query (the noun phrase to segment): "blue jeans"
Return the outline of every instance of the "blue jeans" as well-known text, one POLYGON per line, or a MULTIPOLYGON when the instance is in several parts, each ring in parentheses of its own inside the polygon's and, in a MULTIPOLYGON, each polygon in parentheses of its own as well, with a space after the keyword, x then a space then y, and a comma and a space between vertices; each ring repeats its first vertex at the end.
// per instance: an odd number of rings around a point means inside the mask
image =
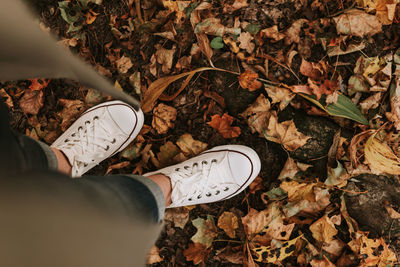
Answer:
POLYGON ((0 179, 15 179, 19 177, 24 177, 24 179, 32 179, 38 187, 41 185, 51 191, 53 187, 67 186, 72 188, 75 193, 80 193, 89 204, 95 206, 99 209, 106 209, 114 212, 118 212, 130 217, 140 218, 152 223, 159 223, 164 217, 165 202, 163 193, 158 185, 146 177, 135 175, 84 176, 81 178, 73 179, 61 173, 57 172, 58 166, 57 160, 55 155, 48 145, 21 134, 13 132, 9 127, 7 107, 0 100, 0 179), (51 176, 51 182, 48 181, 51 176))

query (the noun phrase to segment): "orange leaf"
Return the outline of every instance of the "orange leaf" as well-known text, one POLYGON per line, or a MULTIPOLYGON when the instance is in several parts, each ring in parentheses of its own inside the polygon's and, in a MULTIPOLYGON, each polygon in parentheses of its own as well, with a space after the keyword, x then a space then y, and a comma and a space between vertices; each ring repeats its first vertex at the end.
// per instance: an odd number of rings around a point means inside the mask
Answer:
POLYGON ((41 90, 47 87, 50 81, 48 78, 48 80, 42 79, 28 79, 31 81, 31 85, 28 87, 32 90, 41 90))
POLYGON ((233 117, 228 115, 226 112, 221 118, 221 116, 217 114, 212 116, 211 121, 206 124, 210 125, 213 128, 217 130, 224 138, 233 138, 238 137, 241 133, 241 129, 238 127, 232 127, 231 125, 233 122, 233 117))
POLYGON ((187 261, 194 261, 192 262, 196 265, 204 261, 204 260, 208 255, 211 251, 211 247, 210 249, 206 249, 205 245, 198 243, 190 243, 187 249, 183 251, 183 255, 184 255, 187 261))
POLYGON ((250 91, 254 91, 260 88, 261 88, 262 84, 261 82, 257 80, 258 76, 258 74, 253 72, 249 70, 246 70, 246 71, 239 75, 238 80, 239 78, 239 83, 242 88, 247 89, 250 91))

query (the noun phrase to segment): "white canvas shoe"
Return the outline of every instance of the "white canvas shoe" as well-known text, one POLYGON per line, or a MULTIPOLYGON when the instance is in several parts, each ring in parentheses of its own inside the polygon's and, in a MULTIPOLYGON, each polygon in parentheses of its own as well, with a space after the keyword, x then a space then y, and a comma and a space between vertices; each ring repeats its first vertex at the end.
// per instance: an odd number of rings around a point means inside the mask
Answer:
POLYGON ((171 195, 172 203, 168 208, 207 203, 224 200, 232 197, 238 194, 242 191, 256 178, 260 171, 261 165, 260 159, 255 151, 249 147, 238 145, 227 145, 225 146, 218 146, 204 152, 193 158, 176 165, 170 166, 154 172, 145 174, 144 176, 150 176, 156 174, 162 174, 171 178, 172 191, 171 195))
POLYGON ((105 159, 119 152, 131 143, 138 134, 143 126, 144 120, 143 112, 140 109, 138 112, 132 107, 121 101, 110 101, 98 105, 89 109, 79 118, 53 143, 51 147, 61 150, 68 159, 72 167, 72 177, 78 177, 85 173, 105 159))

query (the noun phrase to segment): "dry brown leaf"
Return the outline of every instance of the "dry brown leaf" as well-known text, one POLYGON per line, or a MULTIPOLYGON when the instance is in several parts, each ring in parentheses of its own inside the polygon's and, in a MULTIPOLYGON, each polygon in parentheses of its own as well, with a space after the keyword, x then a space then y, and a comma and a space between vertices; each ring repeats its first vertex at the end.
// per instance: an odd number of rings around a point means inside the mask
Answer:
POLYGON ((269 223, 268 212, 267 210, 260 211, 260 212, 252 208, 251 207, 247 215, 241 218, 244 228, 248 237, 250 237, 260 233, 268 224, 269 223))
POLYGON ((299 19, 294 22, 289 29, 286 30, 285 35, 286 35, 285 42, 288 45, 294 42, 295 43, 299 43, 300 41, 300 32, 302 27, 304 23, 308 22, 308 20, 304 19, 299 19))
POLYGON ((60 125, 62 131, 64 132, 78 117, 83 111, 84 107, 84 103, 82 101, 78 100, 59 99, 59 103, 63 106, 63 110, 57 113, 57 116, 62 119, 62 123, 60 125))
POLYGON ((217 114, 212 116, 210 122, 206 123, 215 129, 225 138, 235 138, 239 136, 241 132, 240 128, 236 126, 232 127, 231 125, 233 122, 233 117, 228 115, 227 113, 224 113, 222 117, 221 116, 217 114))
POLYGON ((187 261, 194 261, 192 262, 196 265, 204 261, 208 256, 212 249, 207 249, 203 244, 197 243, 190 243, 188 247, 188 248, 183 251, 183 255, 184 255, 187 261))
POLYGON ((223 13, 231 13, 244 7, 247 7, 248 5, 247 0, 235 0, 233 4, 225 4, 223 8, 223 13))
POLYGON ((180 227, 178 228, 184 229, 185 226, 189 219, 189 210, 185 207, 181 207, 177 208, 173 208, 167 209, 165 211, 165 220, 173 222, 175 227, 180 227))
POLYGON ((382 97, 382 92, 380 92, 375 94, 360 102, 361 110, 363 113, 364 114, 368 114, 368 111, 371 109, 376 109, 380 104, 379 100, 380 101, 382 97))
POLYGON ((285 38, 285 34, 281 33, 279 33, 278 27, 279 26, 275 25, 274 26, 264 29, 260 31, 262 35, 263 36, 267 38, 273 39, 276 42, 281 40, 285 38))
POLYGON ((338 232, 333 223, 327 215, 324 215, 324 216, 315 222, 310 226, 310 231, 311 231, 314 238, 320 242, 329 243, 333 240, 333 238, 338 232))
POLYGON ((256 194, 254 193, 264 188, 264 186, 262 182, 263 182, 262 178, 259 176, 258 175, 249 186, 249 192, 252 194, 256 194))
POLYGON ((177 110, 173 107, 165 105, 166 104, 161 103, 153 110, 153 114, 152 127, 156 130, 158 134, 164 134, 168 132, 168 129, 174 127, 174 123, 173 123, 176 119, 177 114, 177 110))
POLYGON ((154 54, 155 57, 158 64, 162 65, 161 70, 162 68, 163 73, 167 74, 170 73, 172 66, 174 55, 176 51, 176 47, 175 45, 171 48, 173 49, 166 49, 161 46, 162 45, 156 44, 155 47, 157 51, 154 54))
POLYGON ((231 238, 235 238, 236 236, 235 230, 239 227, 238 220, 236 216, 231 212, 227 212, 225 211, 218 219, 218 227, 224 230, 225 233, 231 238))
POLYGON ((322 245, 322 249, 327 252, 331 255, 331 257, 335 258, 339 257, 342 253, 343 249, 346 245, 344 242, 339 239, 334 239, 330 243, 322 245))
POLYGON ((352 35, 362 37, 367 36, 371 36, 381 32, 382 30, 382 25, 376 16, 367 14, 367 13, 361 10, 355 9, 351 9, 342 14, 332 19, 336 22, 336 27, 338 34, 352 35))
POLYGON ((171 83, 179 79, 187 76, 191 77, 196 73, 201 71, 210 70, 214 70, 214 68, 210 68, 204 67, 205 68, 201 68, 188 72, 173 76, 169 76, 158 79, 150 84, 149 88, 148 88, 144 94, 144 96, 141 104, 142 111, 146 113, 151 111, 153 108, 157 100, 171 83))
POLYGON ((206 246, 207 248, 211 246, 214 239, 217 235, 217 228, 215 225, 213 217, 211 215, 207 215, 207 219, 206 220, 201 218, 200 217, 193 220, 192 219, 192 223, 197 229, 197 231, 195 235, 191 237, 191 240, 195 243, 200 243, 206 246))
POLYGON ((175 12, 175 23, 178 24, 182 24, 184 21, 186 17, 186 14, 185 9, 190 5, 191 1, 177 1, 163 0, 162 2, 165 8, 167 8, 171 13, 174 12, 175 12))
POLYGON ((252 41, 254 39, 250 33, 246 32, 242 32, 238 38, 237 39, 238 42, 240 42, 239 48, 244 49, 250 54, 254 51, 255 45, 252 41))
POLYGON ((388 145, 386 142, 378 140, 375 133, 370 136, 365 145, 364 151, 365 153, 365 159, 370 168, 373 173, 377 174, 388 173, 386 174, 399 175, 400 173, 400 158, 394 154, 392 149, 388 145))
POLYGON ((159 248, 157 246, 153 246, 149 252, 148 253, 146 259, 146 263, 148 264, 152 264, 157 263, 163 261, 163 258, 160 257, 159 252, 159 248))
POLYGON ((14 105, 11 97, 5 90, 3 87, 1 90, 0 88, 0 99, 3 98, 5 103, 8 107, 8 108, 13 109, 14 105))
POLYGON ((123 74, 127 73, 129 69, 133 67, 133 63, 132 63, 130 58, 128 57, 123 56, 117 60, 116 61, 117 68, 119 73, 122 74, 123 74))
POLYGON ((238 78, 239 79, 239 83, 242 88, 247 89, 250 91, 254 91, 261 88, 262 87, 262 83, 261 82, 257 80, 258 76, 258 74, 250 70, 246 70, 246 71, 240 74, 238 78))
POLYGON ((267 139, 274 142, 282 144, 288 151, 293 151, 302 146, 306 144, 309 137, 299 132, 294 124, 293 120, 287 121, 281 122, 283 123, 278 123, 278 119, 276 113, 272 111, 269 121, 268 129, 264 134, 267 139))
POLYGON ((219 18, 211 17, 210 17, 197 24, 193 31, 196 33, 203 33, 208 35, 212 35, 221 37, 225 34, 239 35, 241 33, 241 29, 239 28, 228 28, 221 24, 221 20, 219 18))
POLYGON ((272 100, 272 104, 279 103, 279 109, 282 110, 287 106, 296 95, 289 90, 285 88, 279 87, 266 87, 265 89, 268 95, 272 100))
POLYGON ((400 213, 395 210, 389 205, 385 205, 385 208, 389 214, 389 216, 393 219, 400 219, 400 213))
MULTIPOLYGON (((211 59, 213 55, 213 51, 210 45, 210 41, 205 33, 195 33, 197 39, 198 45, 203 54, 205 55, 212 66, 213 66, 211 60, 211 59)), ((190 17, 190 21, 193 29, 195 29, 196 25, 201 21, 200 13, 204 10, 208 10, 212 9, 212 4, 207 2, 202 2, 193 10, 190 17)))
POLYGON ((288 193, 288 198, 289 202, 294 202, 302 200, 308 200, 314 202, 315 200, 315 196, 313 188, 314 188, 315 184, 311 183, 310 184, 304 183, 299 183, 295 181, 285 181, 280 185, 280 189, 281 188, 288 193))
POLYGON ((296 162, 295 160, 290 157, 288 157, 288 158, 278 177, 278 179, 291 178, 295 178, 296 174, 301 171, 305 171, 310 167, 312 167, 312 165, 296 162))
POLYGON ((192 157, 197 155, 204 151, 207 147, 207 144, 197 140, 194 140, 191 134, 187 133, 185 133, 178 139, 176 143, 185 155, 189 157, 192 157))
POLYGON ((243 260, 244 256, 243 254, 243 250, 241 246, 232 248, 233 247, 228 246, 224 248, 216 251, 215 258, 217 260, 228 263, 237 264, 243 264, 243 260))
POLYGON ((107 168, 106 175, 110 173, 111 173, 112 170, 125 168, 126 167, 130 165, 130 161, 125 161, 121 162, 111 165, 107 168))
POLYGON ((160 151, 157 155, 157 160, 155 164, 157 168, 161 168, 170 165, 177 163, 175 160, 175 158, 180 152, 179 148, 170 141, 167 141, 165 144, 160 147, 160 151))
POLYGON ((266 129, 268 128, 268 124, 270 115, 270 103, 268 99, 262 94, 260 94, 260 95, 253 104, 252 104, 241 114, 239 115, 246 119, 249 126, 252 132, 253 133, 257 132, 261 134, 263 134, 266 129))
POLYGON ((326 71, 323 65, 320 63, 309 62, 307 61, 303 58, 302 61, 300 68, 300 73, 307 77, 308 77, 314 80, 318 80, 320 79, 324 76, 324 72, 326 71))
POLYGON ((323 259, 312 259, 310 263, 311 267, 336 267, 335 263, 334 265, 324 254, 323 259))
POLYGON ((39 90, 33 90, 27 89, 22 97, 19 101, 19 105, 24 113, 27 114, 37 115, 44 104, 44 95, 43 91, 39 90))
POLYGON ((34 90, 41 90, 47 87, 50 82, 50 80, 43 79, 39 79, 35 78, 37 79, 29 79, 31 82, 31 86, 30 84, 29 89, 34 90))

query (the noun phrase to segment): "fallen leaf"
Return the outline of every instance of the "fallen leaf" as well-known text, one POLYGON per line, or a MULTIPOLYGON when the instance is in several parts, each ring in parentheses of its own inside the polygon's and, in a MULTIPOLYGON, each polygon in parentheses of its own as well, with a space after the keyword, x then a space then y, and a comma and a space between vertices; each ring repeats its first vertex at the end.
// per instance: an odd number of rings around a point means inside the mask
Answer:
POLYGON ((265 89, 268 95, 272 100, 272 104, 279 103, 279 109, 282 110, 287 106, 296 95, 289 90, 285 88, 272 86, 273 87, 266 86, 265 89))
POLYGON ((328 252, 331 256, 331 257, 335 258, 339 257, 342 253, 346 245, 344 242, 339 239, 335 239, 330 242, 331 243, 325 244, 322 247, 322 249, 326 252, 328 252))
POLYGON ((255 45, 252 41, 254 39, 250 33, 246 32, 242 32, 238 38, 237 39, 240 43, 239 48, 244 49, 250 54, 254 51, 255 45))
POLYGON ((38 114, 40 109, 43 107, 44 103, 44 94, 42 90, 35 90, 27 89, 22 97, 19 101, 19 105, 22 110, 25 114, 29 114, 36 115, 38 114))
POLYGON ((221 116, 217 114, 212 116, 210 122, 206 123, 215 129, 225 138, 234 138, 239 136, 241 132, 240 128, 236 126, 232 127, 231 125, 233 122, 233 117, 228 115, 227 113, 224 113, 222 117, 221 116))
POLYGON ((231 238, 235 238, 236 236, 235 230, 239 227, 238 220, 236 216, 231 212, 227 212, 225 211, 218 219, 218 227, 224 230, 225 233, 231 238))
POLYGON ((263 182, 262 178, 259 176, 258 175, 249 186, 249 192, 252 194, 256 194, 254 193, 260 190, 265 188, 264 187, 264 186, 262 182, 263 182))
POLYGON ((371 109, 376 109, 380 104, 379 100, 380 101, 382 97, 382 93, 381 92, 374 94, 371 96, 360 102, 360 104, 361 110, 363 114, 368 114, 368 111, 371 109))
POLYGON ((205 246, 205 248, 209 248, 211 246, 214 239, 217 235, 217 229, 215 225, 214 220, 212 216, 208 215, 206 220, 201 218, 199 218, 192 220, 192 224, 197 228, 197 232, 196 233, 191 239, 194 243, 199 243, 205 246))
POLYGON ((188 247, 188 248, 183 251, 183 255, 184 255, 187 261, 194 261, 192 262, 196 265, 204 261, 208 256, 212 249, 211 248, 207 249, 207 247, 202 244, 198 243, 190 243, 188 247))
POLYGON ((127 71, 133 67, 133 63, 132 63, 130 58, 128 57, 123 56, 117 60, 116 61, 117 68, 119 73, 122 74, 129 72, 127 71))
POLYGON ((244 112, 240 114, 240 116, 246 119, 249 126, 252 132, 253 133, 257 132, 261 134, 263 134, 266 129, 268 128, 268 124, 271 111, 270 110, 270 103, 268 99, 262 94, 261 93, 254 103, 249 106, 244 112))
MULTIPOLYGON (((197 39, 198 45, 201 51, 207 58, 211 65, 212 67, 213 65, 211 59, 213 55, 213 51, 211 47, 210 46, 210 42, 206 34, 204 33, 195 33, 197 39)), ((201 20, 200 13, 205 10, 209 10, 212 8, 212 4, 207 2, 202 2, 193 10, 190 17, 190 21, 193 29, 195 29, 197 25, 201 20)))
POLYGON ((268 214, 267 210, 260 211, 260 212, 252 208, 251 207, 247 215, 241 218, 245 231, 248 237, 251 237, 257 234, 258 234, 268 225, 269 221, 268 214))
POLYGON ((324 216, 315 222, 310 226, 310 231, 311 231, 314 238, 320 242, 329 243, 333 240, 333 238, 338 232, 333 223, 327 215, 324 215, 324 216))
POLYGON ((221 37, 225 34, 228 34, 237 35, 241 34, 241 29, 239 28, 230 28, 226 27, 220 23, 221 21, 220 19, 213 17, 206 19, 199 23, 195 25, 194 31, 196 34, 203 33, 209 35, 217 36, 221 37))
POLYGON ((301 171, 305 171, 306 170, 310 167, 312 167, 312 165, 296 162, 295 160, 290 157, 289 156, 277 179, 291 178, 295 178, 297 173, 301 171))
POLYGON ((176 51, 176 47, 175 45, 171 48, 173 49, 166 49, 161 46, 162 45, 156 44, 155 47, 156 49, 156 53, 155 51, 154 55, 158 64, 162 65, 161 70, 162 68, 163 73, 167 74, 170 73, 172 66, 174 55, 176 51))
POLYGON ((174 123, 172 122, 176 120, 177 112, 177 110, 173 107, 165 105, 166 104, 161 103, 153 110, 153 114, 152 127, 156 130, 158 134, 164 134, 168 132, 168 129, 174 127, 174 123))
POLYGON ((160 168, 171 165, 175 163, 176 163, 175 158, 180 152, 179 148, 170 141, 169 141, 160 147, 160 151, 157 155, 158 162, 156 168, 160 168))
POLYGON ((285 259, 293 254, 296 250, 296 242, 298 241, 301 236, 300 236, 288 241, 287 241, 283 243, 282 244, 280 248, 274 248, 270 246, 262 246, 254 248, 252 250, 258 257, 254 260, 259 262, 276 263, 283 261, 285 259))
POLYGON ((234 4, 224 4, 223 11, 223 13, 231 13, 244 7, 247 7, 248 5, 247 0, 236 0, 232 3, 234 4))
POLYGON ((120 154, 122 158, 125 158, 131 161, 141 156, 141 148, 143 143, 131 143, 131 144, 126 147, 126 148, 122 150, 120 154))
POLYGON ((84 110, 84 104, 82 101, 78 100, 59 99, 59 103, 63 106, 63 110, 57 113, 57 117, 61 118, 62 120, 61 124, 60 125, 62 132, 66 131, 69 126, 73 123, 84 110))
POLYGON ((281 33, 279 33, 278 26, 276 25, 273 26, 262 30, 261 31, 262 36, 268 38, 272 39, 276 42, 277 42, 285 38, 285 34, 281 33))
POLYGON ((336 29, 339 34, 352 35, 362 37, 367 36, 371 36, 381 32, 382 30, 382 23, 378 20, 376 16, 370 15, 363 11, 355 9, 345 11, 343 14, 333 18, 336 24, 336 29))
POLYGON ((189 219, 189 210, 185 207, 181 207, 177 208, 165 209, 165 220, 173 222, 175 227, 180 227, 178 228, 184 229, 185 226, 189 219))
POLYGON ((257 80, 258 76, 258 74, 250 70, 246 70, 246 71, 240 74, 238 78, 239 79, 239 83, 242 88, 247 89, 250 91, 254 91, 262 87, 262 83, 261 82, 257 80))
POLYGON ((306 144, 309 137, 299 132, 294 124, 293 120, 287 121, 281 122, 283 123, 278 123, 278 119, 276 113, 272 112, 270 117, 269 122, 268 128, 266 132, 264 132, 265 138, 271 141, 282 144, 288 151, 293 151, 302 146, 306 144))
POLYGON ((147 253, 146 262, 148 264, 152 264, 157 263, 163 261, 163 259, 159 254, 159 248, 157 246, 153 246, 149 252, 147 253))
POLYGON ((166 9, 167 8, 171 13, 174 12, 175 12, 175 23, 180 24, 181 24, 185 21, 186 15, 185 9, 188 8, 191 2, 192 1, 177 1, 163 0, 162 3, 166 9))
POLYGON ((47 87, 50 82, 50 80, 40 79, 29 79, 31 82, 31 86, 30 84, 29 89, 34 90, 41 90, 47 87))
POLYGON ((1 98, 5 99, 4 102, 8 107, 9 109, 13 109, 14 107, 14 106, 11 96, 6 92, 4 88, 0 89, 0 100, 1 98))
POLYGON ((285 39, 285 43, 288 45, 294 42, 295 43, 299 43, 301 38, 300 36, 300 32, 303 25, 303 24, 308 22, 308 20, 304 19, 300 19, 298 20, 297 20, 286 30, 285 35, 286 35, 285 39))
POLYGON ((112 170, 121 169, 126 167, 130 165, 130 161, 125 161, 121 162, 111 165, 107 168, 106 175, 110 173, 111 173, 112 170))
POLYGON ((323 259, 317 260, 319 259, 312 259, 310 263, 311 267, 335 267, 337 266, 330 261, 329 260, 326 256, 323 256, 323 259))
POLYGON ((176 143, 184 154, 189 157, 192 157, 197 155, 204 151, 207 147, 207 144, 197 140, 194 140, 191 134, 187 133, 186 133, 179 137, 179 138, 176 142, 176 143))
POLYGON ((324 66, 320 63, 309 62, 307 61, 303 58, 300 67, 300 73, 307 77, 308 77, 314 80, 319 80, 324 76, 324 72, 326 71, 324 66))
POLYGON ((98 90, 90 88, 87 92, 86 96, 85 97, 85 103, 90 105, 94 105, 98 104, 102 102, 106 99, 106 96, 104 95, 98 90))
POLYGON ((216 251, 215 255, 215 259, 219 261, 221 261, 225 263, 239 264, 243 264, 243 259, 244 255, 243 254, 243 250, 241 246, 232 248, 231 246, 227 246, 222 249, 216 251))

